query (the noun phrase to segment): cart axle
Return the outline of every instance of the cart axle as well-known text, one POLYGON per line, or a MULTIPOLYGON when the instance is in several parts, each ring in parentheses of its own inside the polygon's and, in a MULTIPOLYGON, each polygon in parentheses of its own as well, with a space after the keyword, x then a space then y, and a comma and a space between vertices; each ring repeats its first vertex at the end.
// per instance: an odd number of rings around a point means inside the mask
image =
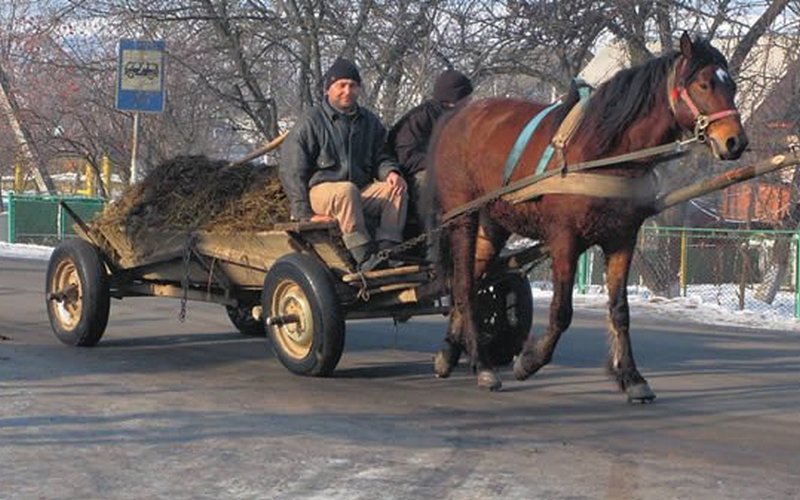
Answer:
POLYGON ((272 316, 265 319, 266 325, 271 326, 282 326, 284 325, 298 323, 300 320, 299 316, 295 314, 289 314, 285 315, 272 316))

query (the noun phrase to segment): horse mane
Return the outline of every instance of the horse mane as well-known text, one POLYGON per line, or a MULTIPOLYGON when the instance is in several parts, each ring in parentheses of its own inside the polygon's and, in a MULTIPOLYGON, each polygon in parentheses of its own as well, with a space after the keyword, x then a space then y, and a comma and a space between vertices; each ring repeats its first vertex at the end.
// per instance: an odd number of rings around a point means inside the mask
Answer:
MULTIPOLYGON (((617 72, 611 79, 600 85, 589 101, 584 119, 576 134, 591 134, 593 143, 597 146, 599 155, 606 154, 617 145, 622 135, 634 122, 648 114, 659 101, 667 96, 666 84, 671 70, 680 52, 672 51, 659 57, 651 59, 639 65, 617 72)), ((723 55, 705 39, 695 37, 689 66, 685 72, 684 86, 691 81, 702 68, 712 64, 727 68, 727 62, 723 55)))

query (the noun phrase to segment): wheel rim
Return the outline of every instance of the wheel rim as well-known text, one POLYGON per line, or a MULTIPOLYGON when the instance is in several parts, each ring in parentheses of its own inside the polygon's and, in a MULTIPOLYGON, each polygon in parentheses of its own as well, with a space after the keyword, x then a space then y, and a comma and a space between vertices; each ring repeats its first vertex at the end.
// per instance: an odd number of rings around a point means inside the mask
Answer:
POLYGON ((270 316, 277 316, 294 315, 298 317, 298 322, 272 326, 277 341, 284 352, 297 359, 305 358, 311 352, 314 336, 314 324, 310 302, 300 286, 293 281, 287 280, 279 283, 272 298, 270 310, 270 316))
POLYGON ((83 292, 79 274, 76 265, 70 260, 64 260, 59 262, 53 275, 51 285, 51 289, 55 295, 59 295, 61 297, 51 299, 51 309, 59 323, 65 330, 71 330, 75 328, 80 321, 83 307, 82 302, 83 292))

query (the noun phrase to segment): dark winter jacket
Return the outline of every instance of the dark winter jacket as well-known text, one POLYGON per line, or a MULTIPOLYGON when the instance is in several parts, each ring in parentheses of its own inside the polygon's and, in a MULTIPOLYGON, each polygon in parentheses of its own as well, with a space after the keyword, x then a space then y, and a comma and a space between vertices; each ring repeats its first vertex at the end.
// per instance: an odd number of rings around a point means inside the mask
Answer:
POLYGON ((282 147, 282 158, 279 168, 279 175, 284 189, 291 203, 291 216, 297 220, 308 220, 313 214, 309 201, 308 189, 323 182, 351 181, 360 189, 377 179, 383 181, 392 170, 401 173, 395 161, 385 150, 386 130, 377 116, 360 106, 353 115, 346 115, 337 111, 326 100, 320 105, 312 108, 302 115, 291 131, 282 147))
POLYGON ((387 140, 387 147, 396 157, 405 176, 410 176, 427 169, 426 156, 428 147, 435 123, 446 110, 437 100, 427 100, 411 110, 405 115, 392 127, 387 140))

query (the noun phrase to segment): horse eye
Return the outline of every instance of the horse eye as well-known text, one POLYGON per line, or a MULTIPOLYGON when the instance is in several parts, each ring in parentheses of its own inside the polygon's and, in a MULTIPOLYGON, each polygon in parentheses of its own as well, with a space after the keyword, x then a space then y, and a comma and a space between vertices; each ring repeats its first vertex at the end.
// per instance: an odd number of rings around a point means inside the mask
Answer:
POLYGON ((709 90, 710 86, 709 83, 705 82, 700 82, 699 85, 700 88, 705 91, 709 90))

